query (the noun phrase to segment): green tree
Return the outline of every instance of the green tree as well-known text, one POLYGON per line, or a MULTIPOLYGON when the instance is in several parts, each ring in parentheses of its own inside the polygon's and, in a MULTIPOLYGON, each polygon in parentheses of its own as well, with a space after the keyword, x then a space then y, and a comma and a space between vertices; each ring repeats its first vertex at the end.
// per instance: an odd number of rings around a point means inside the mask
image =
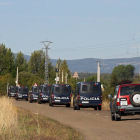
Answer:
POLYGON ((17 53, 15 61, 15 67, 17 68, 18 66, 18 71, 20 72, 24 71, 28 71, 27 67, 28 69, 27 65, 27 61, 24 57, 23 53, 21 53, 21 51, 18 53, 17 53))
POLYGON ((39 77, 44 78, 45 68, 45 53, 41 50, 37 50, 39 51, 34 51, 31 55, 30 59, 28 63, 28 67, 29 73, 37 74, 39 77))
POLYGON ((15 76, 16 70, 15 72, 14 59, 14 54, 12 53, 10 48, 6 48, 4 44, 0 44, 0 75, 4 75, 8 73, 9 73, 13 76, 15 76))
MULTIPOLYGON (((71 76, 71 74, 67 64, 67 61, 65 60, 63 60, 60 67, 60 71, 61 75, 63 70, 63 72, 64 78, 66 75, 67 73, 67 81, 69 81, 71 76)), ((60 76, 60 82, 62 78, 60 76)))

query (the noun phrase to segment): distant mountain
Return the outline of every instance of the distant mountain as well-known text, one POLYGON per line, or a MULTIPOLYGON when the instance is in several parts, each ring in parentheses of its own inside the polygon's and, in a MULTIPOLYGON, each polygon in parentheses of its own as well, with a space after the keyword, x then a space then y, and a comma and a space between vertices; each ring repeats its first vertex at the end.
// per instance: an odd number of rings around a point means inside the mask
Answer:
MULTIPOLYGON (((128 58, 112 59, 103 59, 89 58, 73 60, 67 60, 67 63, 69 68, 71 72, 75 72, 75 71, 79 72, 88 73, 96 73, 97 71, 97 61, 100 61, 101 71, 101 73, 112 73, 112 71, 115 66, 122 65, 126 65, 130 64, 134 66, 135 68, 135 73, 139 73, 140 61, 140 57, 136 57, 132 58, 128 58)), ((53 59, 51 59, 51 60, 52 63, 55 67, 57 60, 53 59)))
MULTIPOLYGON (((101 71, 101 73, 111 73, 114 67, 120 65, 126 65, 130 64, 134 66, 135 68, 135 73, 139 73, 140 63, 140 57, 134 57, 132 58, 127 58, 111 59, 105 59, 89 58, 81 59, 71 60, 67 60, 67 63, 69 68, 72 73, 76 71, 78 72, 85 73, 96 73, 97 71, 97 61, 100 61, 101 71)), ((53 66, 57 66, 56 65, 57 60, 56 59, 52 59, 49 61, 51 61, 53 66)), ((30 58, 30 56, 28 55, 24 55, 27 60, 27 62, 30 58)))

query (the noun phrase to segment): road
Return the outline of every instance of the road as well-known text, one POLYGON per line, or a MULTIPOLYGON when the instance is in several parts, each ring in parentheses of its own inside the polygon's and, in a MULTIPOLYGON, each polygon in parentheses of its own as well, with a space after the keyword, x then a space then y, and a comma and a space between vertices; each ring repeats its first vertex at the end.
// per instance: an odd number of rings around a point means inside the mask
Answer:
POLYGON ((61 123, 69 126, 72 127, 80 132, 84 135, 85 140, 122 140, 120 139, 127 140, 136 140, 140 139, 140 117, 139 115, 122 117, 122 120, 117 122, 115 121, 111 121, 110 114, 110 112, 104 110, 100 111, 96 111, 92 108, 81 108, 81 110, 73 110, 73 108, 67 108, 64 106, 58 106, 50 107, 47 102, 47 104, 44 104, 30 103, 26 101, 22 100, 16 101, 14 99, 14 104, 18 107, 28 110, 29 110, 36 114, 37 113, 49 117, 58 121, 61 123))

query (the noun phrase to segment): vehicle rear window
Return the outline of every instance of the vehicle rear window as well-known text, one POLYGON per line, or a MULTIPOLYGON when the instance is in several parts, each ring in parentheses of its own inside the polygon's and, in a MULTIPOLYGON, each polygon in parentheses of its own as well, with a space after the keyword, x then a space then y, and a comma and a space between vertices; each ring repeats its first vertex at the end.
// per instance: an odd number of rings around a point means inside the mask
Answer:
POLYGON ((60 92, 60 86, 54 86, 54 92, 60 92))
POLYGON ((43 88, 43 92, 44 92, 48 93, 51 89, 51 86, 44 86, 43 88))
POLYGON ((71 90, 70 85, 62 85, 62 93, 66 94, 71 92, 71 90))
POLYGON ((38 93, 38 88, 36 87, 34 87, 33 91, 34 93, 38 93))
POLYGON ((26 87, 21 87, 20 89, 19 87, 19 92, 28 92, 28 88, 26 87))
POLYGON ((90 84, 90 91, 93 93, 97 93, 101 92, 101 85, 99 84, 94 83, 90 84))
POLYGON ((97 93, 101 92, 101 85, 98 83, 85 83, 87 84, 83 84, 81 90, 82 93, 97 93))
POLYGON ((140 92, 140 85, 131 85, 133 86, 129 86, 121 87, 121 90, 120 95, 130 95, 134 92, 140 92))
POLYGON ((18 87, 14 86, 13 85, 10 89, 10 91, 15 93, 16 92, 18 91, 18 87))

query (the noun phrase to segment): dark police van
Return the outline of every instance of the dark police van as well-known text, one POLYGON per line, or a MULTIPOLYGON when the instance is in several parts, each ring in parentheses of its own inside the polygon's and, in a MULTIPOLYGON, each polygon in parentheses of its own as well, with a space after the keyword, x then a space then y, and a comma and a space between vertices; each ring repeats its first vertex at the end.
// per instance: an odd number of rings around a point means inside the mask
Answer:
POLYGON ((98 107, 98 110, 101 110, 102 108, 102 98, 101 83, 99 82, 79 82, 76 84, 76 88, 74 94, 73 102, 74 110, 80 110, 80 107, 93 107, 96 111, 98 107))
POLYGON ((15 97, 17 92, 18 92, 18 87, 16 86, 10 86, 8 90, 8 96, 11 97, 15 97))
POLYGON ((38 104, 41 104, 43 102, 49 102, 49 97, 51 90, 51 85, 42 85, 40 88, 40 89, 38 97, 38 104))
POLYGON ((27 102, 28 100, 28 93, 29 95, 28 91, 29 93, 28 87, 18 87, 18 91, 15 97, 16 100, 21 99, 26 99, 27 102))
POLYGON ((32 86, 31 91, 28 96, 28 99, 31 104, 33 101, 37 101, 38 99, 39 87, 37 86, 32 86))
POLYGON ((58 105, 66 105, 66 107, 70 107, 71 99, 71 86, 66 84, 54 84, 53 86, 52 84, 52 89, 50 95, 49 102, 49 106, 58 105))

